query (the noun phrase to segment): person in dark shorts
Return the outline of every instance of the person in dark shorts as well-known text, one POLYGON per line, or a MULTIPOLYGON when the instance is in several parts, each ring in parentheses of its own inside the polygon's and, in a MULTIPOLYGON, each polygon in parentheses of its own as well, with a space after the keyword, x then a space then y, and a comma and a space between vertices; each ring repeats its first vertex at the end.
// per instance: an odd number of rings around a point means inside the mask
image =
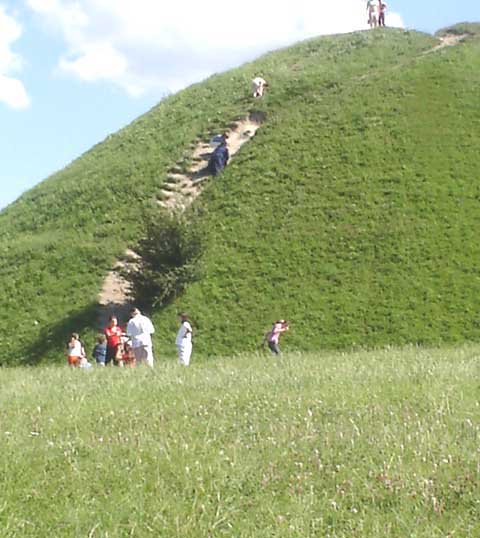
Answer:
POLYGON ((381 27, 385 27, 385 16, 387 8, 387 4, 381 0, 379 0, 378 9, 378 25, 381 27))
POLYGON ((114 364, 119 351, 119 347, 121 344, 121 339, 123 332, 119 325, 116 316, 111 316, 109 320, 109 324, 104 331, 107 341, 107 350, 105 364, 107 365, 111 363, 114 364))
POLYGON ((280 355, 281 351, 279 347, 279 343, 280 335, 284 332, 289 330, 289 325, 288 321, 282 320, 277 320, 273 325, 271 330, 265 336, 268 346, 271 352, 276 355, 280 355))

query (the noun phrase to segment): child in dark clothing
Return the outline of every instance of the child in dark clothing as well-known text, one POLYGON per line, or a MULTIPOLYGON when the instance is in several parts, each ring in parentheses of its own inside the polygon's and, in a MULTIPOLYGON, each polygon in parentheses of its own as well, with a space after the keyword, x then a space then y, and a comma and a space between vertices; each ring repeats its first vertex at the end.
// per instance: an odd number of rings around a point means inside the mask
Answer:
POLYGON ((98 366, 105 366, 107 349, 107 340, 105 335, 99 335, 97 339, 97 343, 94 347, 92 354, 98 366))

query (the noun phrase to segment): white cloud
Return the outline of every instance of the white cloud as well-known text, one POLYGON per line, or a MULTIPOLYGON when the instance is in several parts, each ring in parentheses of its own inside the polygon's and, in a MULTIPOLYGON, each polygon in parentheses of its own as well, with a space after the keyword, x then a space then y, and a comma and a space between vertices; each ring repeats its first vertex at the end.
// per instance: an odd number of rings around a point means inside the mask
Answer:
MULTIPOLYGON (((138 95, 148 90, 174 91, 211 74, 236 65, 266 51, 317 35, 346 32, 366 28, 366 8, 364 0, 343 0, 341 5, 330 0, 242 0, 238 2, 185 0, 162 2, 157 0, 25 0, 30 8, 49 24, 49 28, 62 36, 67 49, 59 62, 60 69, 80 79, 89 81, 110 80, 132 95, 138 95)), ((400 15, 388 14, 388 25, 403 26, 400 15)))
POLYGON ((30 100, 23 84, 19 79, 12 77, 12 74, 19 70, 22 64, 21 58, 12 52, 11 48, 12 44, 20 38, 22 31, 21 26, 10 16, 6 12, 4 8, 0 5, 0 101, 15 109, 22 109, 27 108, 30 104, 30 100))

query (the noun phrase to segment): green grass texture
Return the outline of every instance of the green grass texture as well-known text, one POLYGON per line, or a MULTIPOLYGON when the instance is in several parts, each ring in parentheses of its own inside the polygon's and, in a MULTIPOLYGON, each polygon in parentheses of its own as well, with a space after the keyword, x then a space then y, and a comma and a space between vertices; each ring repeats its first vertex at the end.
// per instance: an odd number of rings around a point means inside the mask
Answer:
POLYGON ((156 200, 171 168, 178 162, 187 170, 193 146, 252 111, 262 111, 266 119, 254 139, 242 148, 223 175, 209 182, 191 212, 206 239, 202 280, 194 284, 171 307, 151 313, 157 329, 155 343, 158 357, 172 356, 177 310, 189 311, 196 331, 195 352, 206 357, 253 351, 272 322, 279 317, 290 319, 293 328, 283 341, 289 350, 305 351, 412 344, 436 345, 478 340, 480 277, 478 152, 480 63, 478 26, 470 24, 467 38, 456 46, 430 52, 439 39, 412 31, 386 29, 313 39, 269 54, 168 97, 149 112, 19 198, 0 214, 0 355, 3 365, 63 360, 62 350, 69 332, 79 331, 90 349, 96 329, 97 296, 105 276, 119 257, 141 237, 145 214, 159 210, 156 200), (249 81, 260 73, 271 83, 264 99, 252 101, 249 81))
POLYGON ((478 479, 480 411, 478 395, 478 344, 449 349, 412 348, 350 353, 285 354, 281 359, 259 354, 193 362, 189 368, 166 362, 153 369, 97 368, 87 371, 52 365, 0 369, 0 490, 0 525, 2 538, 79 537, 250 538, 381 538, 441 538, 450 537, 475 538, 480 535, 480 487, 478 479))

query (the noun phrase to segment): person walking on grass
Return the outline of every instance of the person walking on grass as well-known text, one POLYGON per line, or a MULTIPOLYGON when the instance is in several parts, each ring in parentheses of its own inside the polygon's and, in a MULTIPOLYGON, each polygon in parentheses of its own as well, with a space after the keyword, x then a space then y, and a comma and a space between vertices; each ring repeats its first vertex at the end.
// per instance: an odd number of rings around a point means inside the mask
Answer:
POLYGON ((277 320, 273 325, 271 330, 265 334, 265 339, 271 352, 275 355, 280 355, 281 351, 279 347, 279 341, 281 334, 289 330, 289 325, 288 321, 284 320, 277 320))
POLYGON ((115 362, 119 353, 119 348, 121 344, 121 340, 123 333, 122 328, 118 325, 118 321, 116 316, 112 315, 109 319, 109 325, 103 330, 107 340, 107 351, 106 356, 105 365, 111 364, 115 364, 115 362))
POLYGON ((137 308, 133 308, 130 313, 131 314, 131 318, 127 326, 126 334, 131 339, 133 352, 136 360, 136 364, 139 365, 146 364, 152 368, 153 368, 154 360, 151 335, 155 332, 154 326, 149 318, 141 314, 140 310, 137 308))
POLYGON ((385 16, 387 8, 387 4, 381 0, 379 0, 378 7, 378 23, 379 27, 385 27, 385 16))
POLYGON ((180 313, 179 316, 180 323, 180 327, 176 339, 176 345, 180 364, 186 366, 190 365, 190 359, 193 347, 192 342, 193 331, 187 313, 180 313))

